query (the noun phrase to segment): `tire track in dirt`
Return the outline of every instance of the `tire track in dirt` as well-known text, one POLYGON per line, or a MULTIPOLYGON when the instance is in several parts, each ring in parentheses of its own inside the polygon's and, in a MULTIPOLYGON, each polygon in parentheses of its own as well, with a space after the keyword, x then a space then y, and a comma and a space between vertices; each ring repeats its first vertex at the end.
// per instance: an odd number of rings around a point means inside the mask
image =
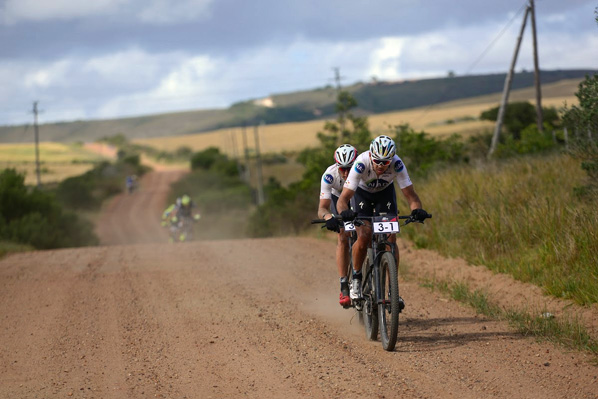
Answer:
MULTIPOLYGON (((231 398, 332 398, 429 398, 448 397, 471 398, 597 398, 598 370, 590 356, 518 335, 506 323, 489 320, 467 307, 420 286, 415 280, 401 281, 401 294, 408 303, 400 322, 398 346, 394 352, 383 352, 380 342, 369 342, 351 310, 342 310, 337 303, 338 285, 334 264, 335 242, 305 238, 249 239, 168 244, 160 241, 157 219, 164 206, 165 188, 176 176, 146 175, 138 192, 115 199, 106 209, 100 226, 102 241, 110 246, 15 254, 0 260, 0 397, 12 398, 231 398), (147 243, 122 245, 118 242, 147 243)), ((402 256, 414 273, 446 273, 466 279, 470 266, 401 244, 402 256)), ((474 283, 491 286, 497 281, 492 274, 475 275, 474 283)))

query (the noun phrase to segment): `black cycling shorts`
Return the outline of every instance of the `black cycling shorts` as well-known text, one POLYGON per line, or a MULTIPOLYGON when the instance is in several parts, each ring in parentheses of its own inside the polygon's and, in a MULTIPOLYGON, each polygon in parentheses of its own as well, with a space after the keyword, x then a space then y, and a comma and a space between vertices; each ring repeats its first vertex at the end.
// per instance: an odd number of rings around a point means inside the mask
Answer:
MULTIPOLYGON (((332 193, 331 198, 332 202, 330 206, 331 213, 335 215, 340 215, 340 212, 337 211, 337 204, 339 197, 333 194, 332 193)), ((355 210, 354 205, 354 198, 351 198, 350 202, 349 200, 349 205, 351 209, 355 210)))
POLYGON ((394 184, 390 184, 388 187, 381 191, 374 193, 369 192, 358 187, 353 198, 353 207, 359 216, 373 216, 374 208, 378 215, 385 213, 394 215, 398 215, 398 211, 396 199, 396 194, 394 184))

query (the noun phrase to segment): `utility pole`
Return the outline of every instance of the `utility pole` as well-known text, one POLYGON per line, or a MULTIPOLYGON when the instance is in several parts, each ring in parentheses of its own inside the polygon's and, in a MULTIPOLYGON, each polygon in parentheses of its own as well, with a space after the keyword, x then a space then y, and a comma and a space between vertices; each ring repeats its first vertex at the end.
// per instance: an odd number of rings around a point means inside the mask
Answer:
POLYGON ((247 137, 246 128, 246 124, 244 121, 243 125, 242 130, 243 148, 244 152, 245 168, 246 166, 245 175, 245 180, 249 185, 250 183, 250 170, 248 152, 247 137))
POLYGON ((254 134, 256 153, 257 173, 258 201, 258 205, 263 205, 265 201, 263 182, 261 156, 259 138, 259 127, 263 127, 265 123, 261 121, 258 127, 257 123, 254 127, 254 134))
POLYGON ((237 146, 236 135, 234 130, 230 131, 232 146, 233 153, 233 157, 236 163, 239 176, 239 178, 244 179, 242 168, 240 163, 238 154, 237 150, 237 146))
POLYGON ((531 20, 533 43, 534 62, 536 98, 537 128, 538 127, 538 132, 543 133, 543 115, 541 101, 540 71, 539 67, 537 39, 536 28, 535 9, 534 0, 529 0, 529 7, 531 16, 531 20))
POLYGON ((34 116, 34 125, 35 147, 36 167, 37 187, 41 186, 40 170, 39 149, 39 139, 38 116, 39 111, 38 108, 38 101, 34 101, 33 108, 32 112, 34 116))
MULTIPOLYGON (((344 142, 343 137, 345 129, 345 113, 344 109, 339 110, 340 133, 338 137, 338 143, 339 145, 344 142)), ((336 67, 334 69, 335 73, 335 77, 337 92, 337 104, 340 99, 340 94, 342 90, 341 83, 340 68, 336 67)))
POLYGON ((498 113, 495 128, 490 147, 487 157, 490 158, 496 149, 503 122, 509 95, 513 74, 525 27, 528 15, 530 12, 530 7, 528 6, 524 15, 523 20, 517 41, 510 68, 505 81, 501 103, 498 113))

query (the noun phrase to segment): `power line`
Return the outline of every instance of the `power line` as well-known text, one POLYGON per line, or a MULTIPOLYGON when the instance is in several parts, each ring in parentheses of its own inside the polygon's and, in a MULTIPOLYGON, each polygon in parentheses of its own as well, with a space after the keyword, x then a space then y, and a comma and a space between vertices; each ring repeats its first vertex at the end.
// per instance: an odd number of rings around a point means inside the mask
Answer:
MULTIPOLYGON (((482 52, 472 63, 467 69, 464 75, 469 75, 473 69, 482 59, 502 36, 522 12, 527 9, 528 0, 526 0, 519 9, 516 13, 507 23, 496 36, 482 52)), ((424 110, 419 119, 423 118, 428 112, 438 104, 444 101, 448 90, 448 88, 445 88, 436 101, 431 104, 424 110)))

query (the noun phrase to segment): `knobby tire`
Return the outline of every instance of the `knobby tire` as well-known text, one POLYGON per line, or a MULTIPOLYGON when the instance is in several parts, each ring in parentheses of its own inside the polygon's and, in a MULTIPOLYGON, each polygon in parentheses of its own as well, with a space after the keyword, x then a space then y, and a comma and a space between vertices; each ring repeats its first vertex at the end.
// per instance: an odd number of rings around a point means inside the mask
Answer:
POLYGON ((396 261, 392 252, 385 252, 380 259, 380 265, 379 269, 380 281, 383 291, 384 304, 378 304, 378 316, 380 324, 380 334, 383 347, 386 351, 392 351, 395 347, 397 339, 399 322, 399 295, 398 274, 396 261))
POLYGON ((362 312, 364 325, 367 339, 375 341, 378 337, 378 332, 379 326, 376 294, 375 289, 374 273, 369 273, 369 277, 365 278, 372 266, 370 262, 372 257, 371 250, 369 248, 362 270, 363 275, 366 280, 362 292, 364 300, 362 312))

